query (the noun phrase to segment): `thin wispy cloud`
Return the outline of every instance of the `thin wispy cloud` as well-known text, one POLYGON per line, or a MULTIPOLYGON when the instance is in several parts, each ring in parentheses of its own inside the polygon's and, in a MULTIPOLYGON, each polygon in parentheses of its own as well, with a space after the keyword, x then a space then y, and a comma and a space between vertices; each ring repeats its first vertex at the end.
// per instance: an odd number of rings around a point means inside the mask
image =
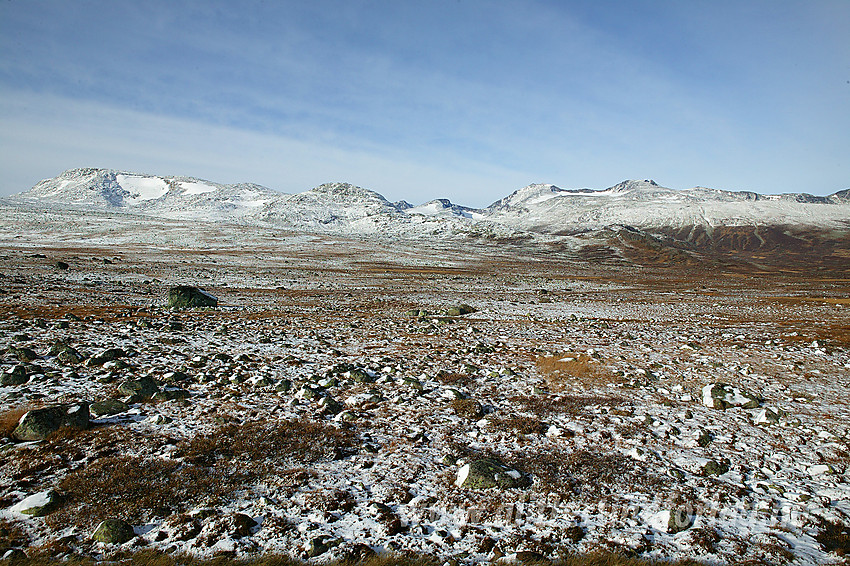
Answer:
POLYGON ((367 184, 383 193, 399 192, 414 201, 446 196, 467 204, 485 204, 530 181, 602 188, 626 178, 654 177, 664 185, 683 188, 697 184, 765 192, 804 191, 825 194, 850 185, 845 155, 850 154, 850 75, 850 56, 841 23, 850 23, 850 5, 844 2, 570 2, 491 2, 456 0, 430 3, 368 2, 186 2, 7 2, 0 9, 0 104, 4 104, 2 144, 22 158, 7 163, 0 192, 24 190, 30 182, 59 172, 63 136, 51 136, 44 115, 53 113, 55 127, 80 127, 90 140, 86 151, 68 139, 64 155, 111 167, 109 147, 162 147, 162 158, 147 150, 149 170, 234 178, 235 172, 257 172, 240 180, 264 179, 272 187, 292 190, 297 184, 335 179, 367 184), (105 115, 148 116, 143 122, 245 136, 252 144, 231 144, 226 163, 193 150, 180 132, 145 129, 123 133, 104 127, 105 115), (261 141, 277 148, 300 146, 299 158, 278 154, 275 168, 253 158, 271 153, 255 145, 261 141), (90 123, 65 114, 81 104, 90 123), (30 96, 55 107, 21 104, 30 96), (37 123, 43 136, 27 135, 24 130, 37 123), (384 171, 367 171, 366 162, 384 171))

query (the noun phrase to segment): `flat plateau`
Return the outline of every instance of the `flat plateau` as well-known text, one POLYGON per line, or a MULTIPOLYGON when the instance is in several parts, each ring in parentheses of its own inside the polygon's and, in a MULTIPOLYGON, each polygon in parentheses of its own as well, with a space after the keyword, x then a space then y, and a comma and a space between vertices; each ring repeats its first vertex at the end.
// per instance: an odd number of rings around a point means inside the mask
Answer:
POLYGON ((127 406, 112 414, 93 415, 86 431, 61 430, 41 442, 0 441, 0 544, 32 554, 110 558, 121 546, 92 540, 96 525, 107 518, 127 521, 135 532, 126 545, 209 556, 284 553, 320 562, 369 551, 425 554, 472 564, 532 555, 553 559, 573 553, 612 551, 650 559, 694 559, 707 563, 840 564, 850 526, 850 268, 838 258, 783 261, 782 254, 712 259, 702 264, 659 265, 646 258, 588 258, 542 244, 454 239, 407 241, 308 234, 267 228, 89 213, 40 212, 6 208, 0 220, 0 343, 4 373, 23 364, 26 382, 0 387, 0 407, 7 436, 25 410, 59 404, 118 400, 127 406), (468 488, 457 473, 480 459, 497 460, 528 481, 516 487, 468 488), (219 299, 216 309, 172 310, 164 306, 169 286, 196 285, 219 299), (755 408, 706 406, 704 389, 720 382, 759 397, 755 408), (19 512, 22 500, 53 489, 62 501, 41 518, 19 512), (132 399, 118 388, 146 377, 174 398, 132 399), (59 343, 82 355, 76 364, 49 353, 59 343), (469 304, 476 312, 451 317, 449 308, 469 304), (110 348, 121 353, 106 363, 91 362, 110 348), (25 364, 23 347, 38 355, 25 364))

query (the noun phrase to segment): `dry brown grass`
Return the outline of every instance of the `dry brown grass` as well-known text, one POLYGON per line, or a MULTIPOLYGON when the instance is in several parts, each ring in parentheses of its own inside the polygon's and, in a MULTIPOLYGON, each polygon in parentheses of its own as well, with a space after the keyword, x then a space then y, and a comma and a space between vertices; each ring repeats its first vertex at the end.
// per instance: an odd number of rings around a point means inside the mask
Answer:
POLYGON ((545 425, 537 416, 517 415, 512 414, 503 416, 494 416, 489 419, 492 425, 498 429, 511 430, 518 434, 528 435, 535 434, 541 434, 545 432, 545 425))
POLYGON ((25 546, 30 540, 22 528, 18 523, 9 521, 5 519, 0 519, 0 549, 25 546))
POLYGON ((141 523, 155 516, 164 517, 189 505, 225 495, 236 481, 242 479, 239 470, 226 477, 199 466, 181 466, 181 462, 159 458, 144 458, 128 456, 118 456, 101 459, 86 467, 70 474, 60 483, 59 488, 66 498, 65 507, 48 517, 48 524, 56 528, 83 524, 89 527, 106 518, 119 517, 135 523, 141 523))
POLYGON ((281 464, 296 465, 324 460, 341 459, 354 448, 354 434, 350 431, 338 429, 327 424, 305 420, 295 420, 270 423, 252 422, 239 425, 229 424, 208 435, 200 435, 183 444, 177 454, 189 463, 213 467, 224 464, 233 467, 242 464, 253 468, 265 474, 271 468, 279 468, 281 464))
POLYGON ((597 360, 586 354, 575 354, 566 353, 550 356, 541 356, 537 358, 536 363, 537 368, 544 377, 553 391, 562 391, 569 384, 591 385, 606 384, 614 380, 615 376, 597 360))
POLYGON ((7 452, 0 456, 0 465, 18 487, 30 490, 51 485, 53 475, 66 470, 77 468, 84 462, 90 462, 116 453, 119 446, 131 444, 138 449, 150 449, 160 440, 133 433, 123 428, 111 427, 102 427, 81 431, 64 428, 52 434, 44 441, 33 447, 23 447, 13 452, 7 452))
MULTIPOLYGON (((124 552, 109 562, 115 566, 303 566, 307 563, 282 555, 269 555, 247 558, 235 558, 224 556, 212 558, 201 558, 189 555, 171 555, 153 550, 143 550, 132 552, 124 552)), ((660 561, 626 557, 621 554, 597 552, 592 554, 571 556, 546 563, 552 566, 700 566, 698 562, 690 560, 678 561, 660 561)), ((446 561, 430 556, 411 556, 388 554, 377 554, 363 560, 347 562, 335 561, 326 562, 327 566, 340 566, 356 564, 363 566, 436 566, 446 561)), ((13 562, 17 566, 54 566, 57 558, 44 554, 13 562)), ((63 562, 69 566, 95 566, 101 562, 85 557, 75 557, 63 562)))
POLYGON ((457 415, 470 420, 479 420, 483 415, 483 409, 480 403, 473 399, 453 399, 451 405, 453 410, 457 415))
POLYGON ((0 437, 9 438, 23 415, 30 410, 30 407, 24 406, 5 409, 0 415, 0 437))

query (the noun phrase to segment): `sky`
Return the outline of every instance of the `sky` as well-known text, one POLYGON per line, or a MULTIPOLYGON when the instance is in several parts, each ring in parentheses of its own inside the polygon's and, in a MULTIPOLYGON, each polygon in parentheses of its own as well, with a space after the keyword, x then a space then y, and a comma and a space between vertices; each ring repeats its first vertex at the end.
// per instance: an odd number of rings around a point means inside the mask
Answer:
POLYGON ((565 188, 606 188, 626 179, 650 179, 678 190, 695 186, 766 193, 801 192, 826 195, 850 186, 850 0, 431 0, 189 1, 158 0, 3 0, 0 4, 0 196, 18 192, 73 167, 99 167, 162 175, 186 175, 223 183, 252 182, 293 194, 330 181, 345 181, 374 190, 391 199, 420 203, 439 197, 470 206, 484 206, 530 183, 552 183, 565 188))

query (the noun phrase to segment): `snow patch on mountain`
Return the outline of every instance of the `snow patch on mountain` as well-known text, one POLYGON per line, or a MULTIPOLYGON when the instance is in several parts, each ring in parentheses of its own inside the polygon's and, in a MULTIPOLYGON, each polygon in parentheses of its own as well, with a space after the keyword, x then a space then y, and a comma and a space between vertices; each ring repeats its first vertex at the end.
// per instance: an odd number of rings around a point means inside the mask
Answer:
POLYGON ((114 177, 119 186, 129 193, 125 198, 125 202, 133 203, 158 199, 162 197, 169 191, 170 187, 168 183, 162 178, 136 175, 130 175, 119 174, 114 177))

